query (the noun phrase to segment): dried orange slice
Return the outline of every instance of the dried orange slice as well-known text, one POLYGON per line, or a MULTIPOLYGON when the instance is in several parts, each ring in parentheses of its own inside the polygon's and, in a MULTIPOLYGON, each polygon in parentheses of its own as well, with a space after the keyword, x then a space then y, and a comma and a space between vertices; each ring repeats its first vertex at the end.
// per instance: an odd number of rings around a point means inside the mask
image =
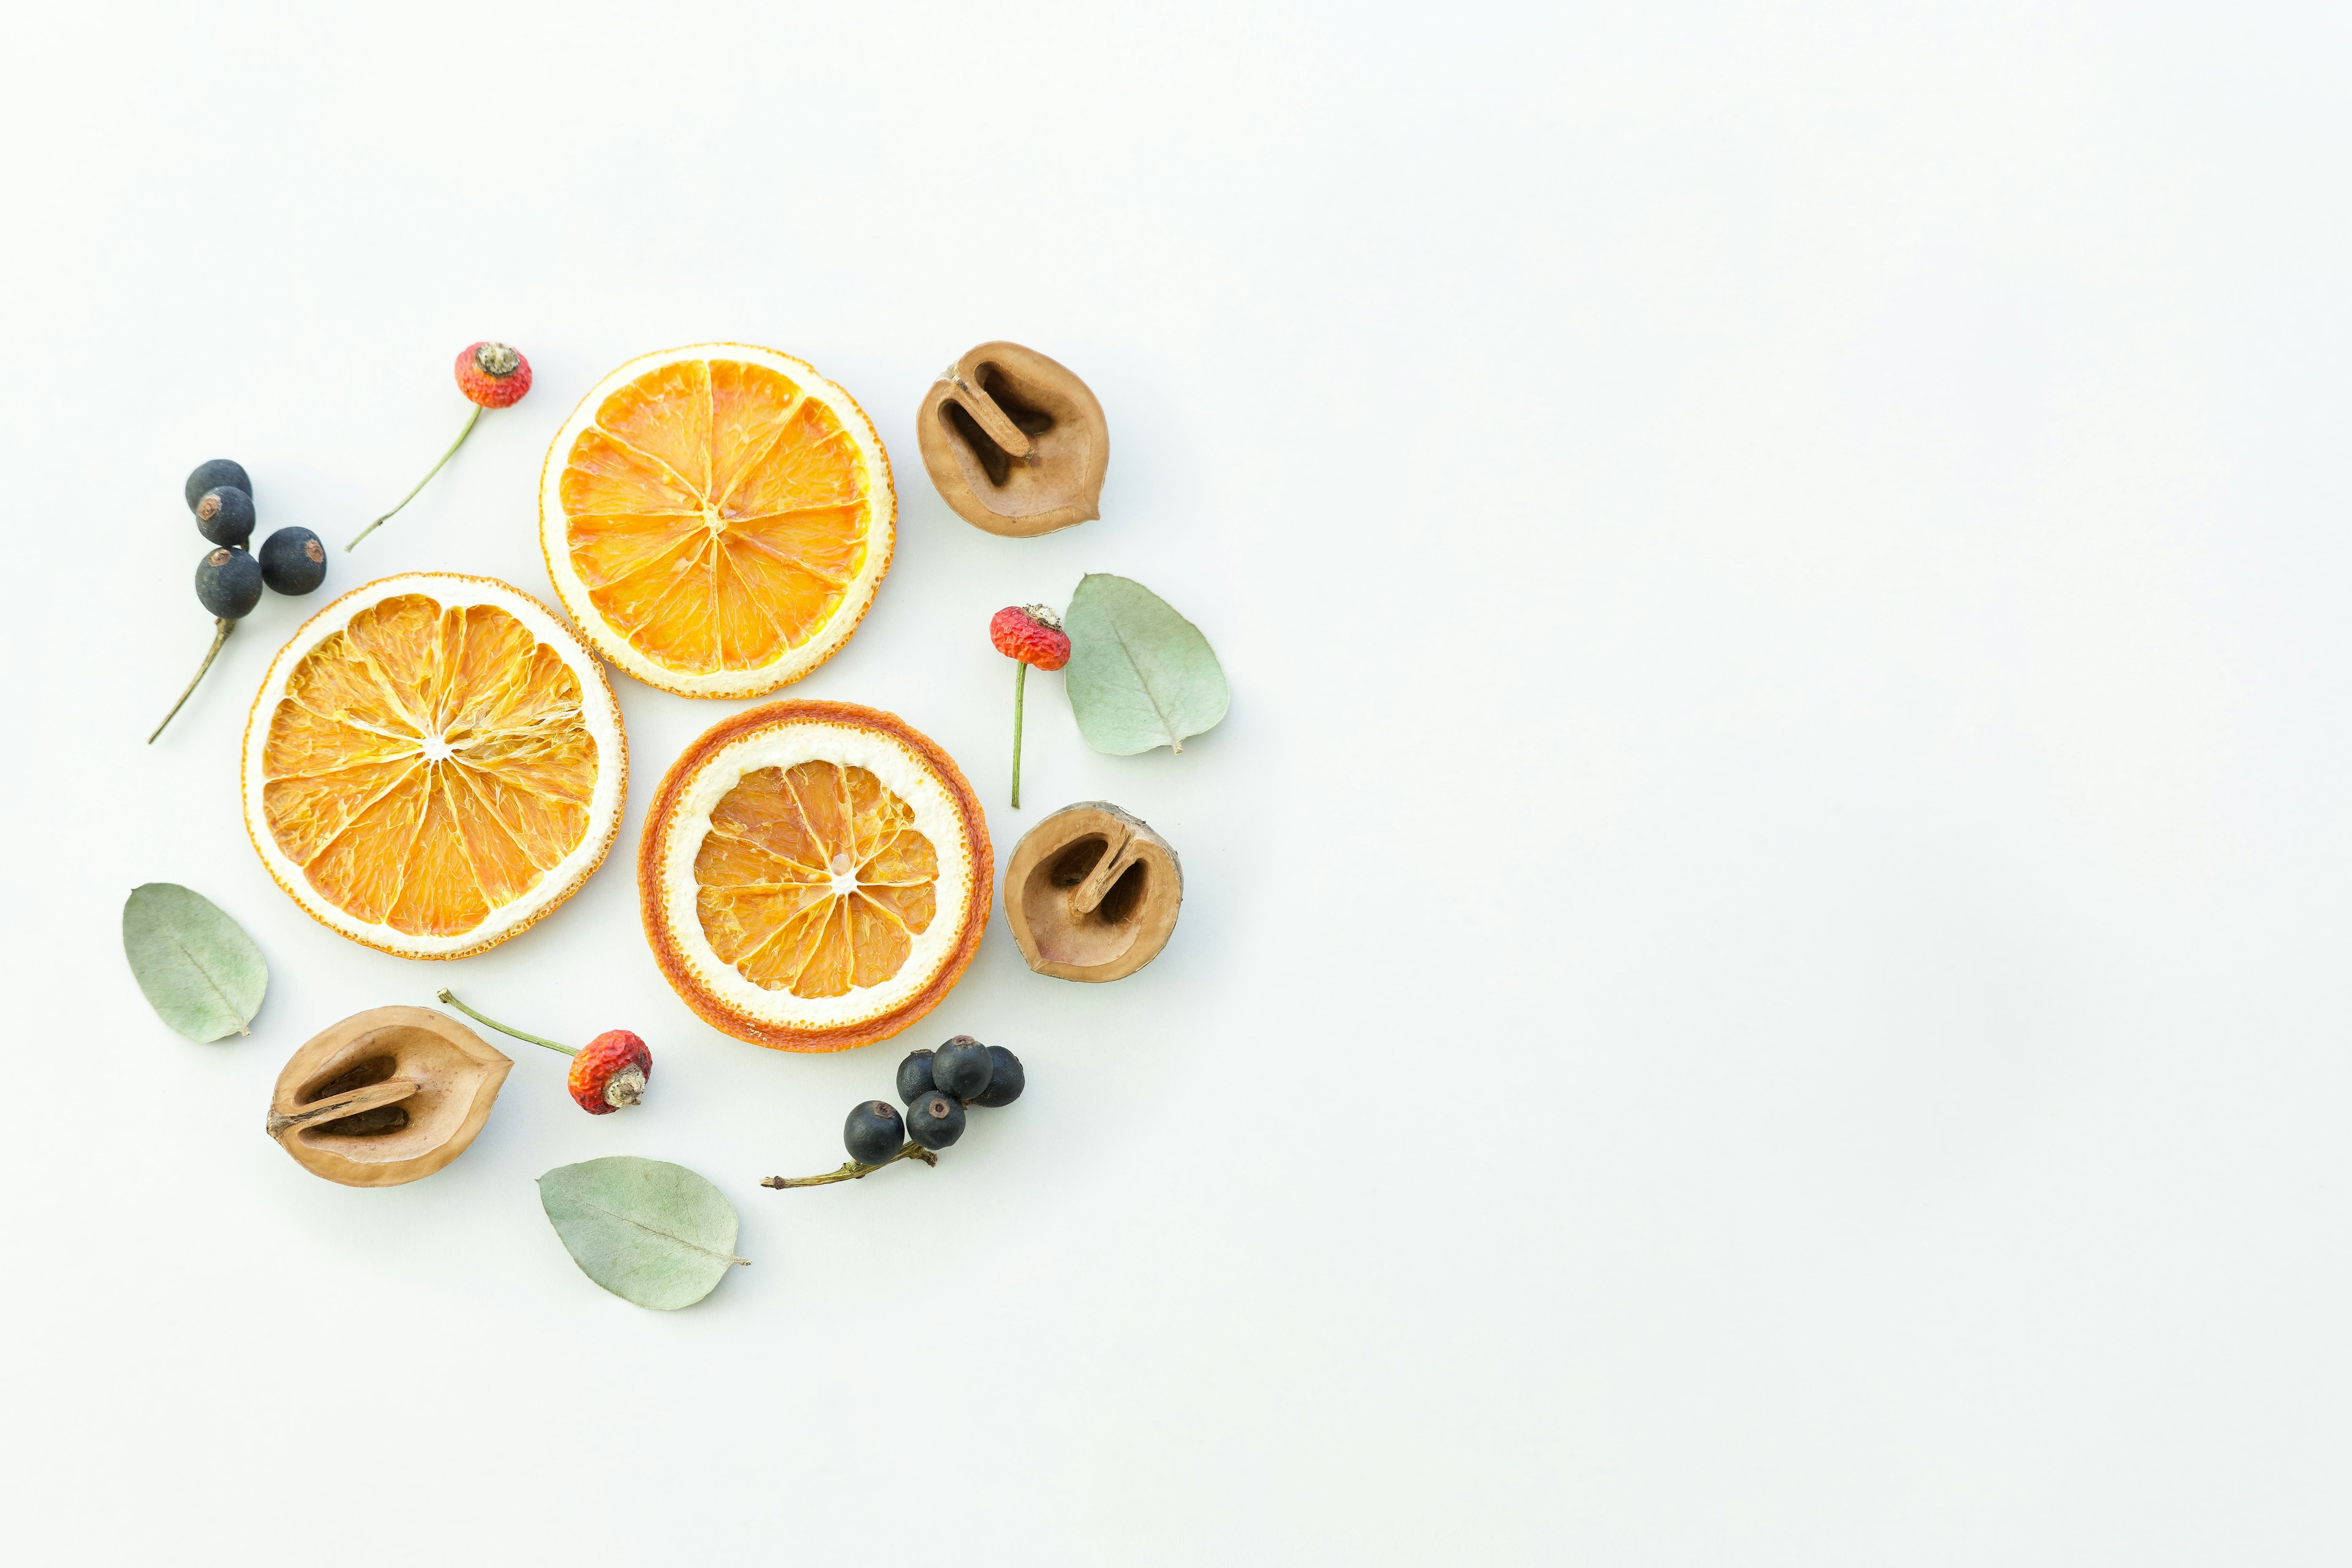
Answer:
POLYGON ((342 595, 306 624, 274 658, 252 709, 244 740, 243 795, 248 835, 274 878, 313 917, 355 941, 403 957, 456 959, 498 944, 562 903, 600 864, 616 835, 625 793, 626 749, 619 710, 595 655, 542 604, 500 581, 426 572, 384 578, 342 595))
POLYGON ((702 343, 643 356, 622 366, 593 387, 556 435, 542 469, 541 547, 559 599, 601 654, 637 679, 683 696, 736 698, 763 694, 807 674, 844 645, 871 604, 894 551, 895 495, 887 455, 870 421, 847 393, 794 357, 744 344, 702 343))
POLYGON ((895 715, 849 704, 785 700, 745 710, 706 731, 670 768, 649 807, 638 862, 641 910, 648 939, 666 977, 689 1006, 718 1029, 756 1044, 792 1051, 832 1051, 866 1044, 906 1029, 937 1005, 965 971, 986 927, 993 883, 992 853, 980 802, 950 757, 895 715))

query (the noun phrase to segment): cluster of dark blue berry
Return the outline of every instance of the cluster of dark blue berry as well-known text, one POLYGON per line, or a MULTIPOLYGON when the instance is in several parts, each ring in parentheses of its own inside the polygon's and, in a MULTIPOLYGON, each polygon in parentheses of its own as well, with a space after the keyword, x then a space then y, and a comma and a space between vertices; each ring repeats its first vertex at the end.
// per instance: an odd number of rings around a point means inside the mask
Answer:
POLYGON ((939 1048, 912 1051, 901 1063, 897 1073, 897 1094, 907 1108, 903 1120, 898 1109, 883 1100, 866 1101, 850 1113, 845 1127, 845 1143, 853 1161, 876 1165, 901 1152, 903 1141, 910 1141, 924 1150, 938 1151, 956 1143, 965 1129, 967 1106, 994 1108, 1011 1104, 1025 1088, 1025 1075, 1019 1058, 1004 1047, 984 1046, 967 1036, 957 1036, 939 1048))
POLYGON ((265 588, 289 595, 305 595, 319 587, 327 574, 327 555, 316 533, 293 525, 275 531, 255 553, 247 549, 257 520, 249 478, 240 463, 218 458, 199 465, 185 480, 184 495, 201 533, 215 546, 200 562, 195 579, 197 597, 205 609, 221 619, 235 621, 252 612, 265 588))
POLYGON ((315 532, 297 525, 278 529, 264 542, 257 554, 247 549, 257 520, 250 479, 242 466, 232 459, 215 458, 198 465, 184 480, 184 494, 199 531, 213 546, 199 562, 194 581, 196 595, 204 608, 216 618, 215 636, 195 676, 149 739, 151 744, 195 689, 234 626, 256 607, 265 587, 288 595, 308 595, 323 582, 327 570, 326 553, 315 532))
POLYGON ((936 1164, 934 1152, 954 1145, 965 1131, 967 1108, 999 1108, 1014 1102, 1025 1089, 1025 1071, 1018 1057, 1005 1047, 985 1046, 968 1036, 956 1036, 936 1050, 920 1048, 906 1057, 898 1068, 896 1088, 906 1112, 884 1100, 866 1101, 853 1110, 845 1122, 844 1140, 851 1163, 822 1176, 790 1179, 771 1176, 761 1184, 770 1187, 815 1185, 860 1177, 881 1166, 908 1156, 936 1164))

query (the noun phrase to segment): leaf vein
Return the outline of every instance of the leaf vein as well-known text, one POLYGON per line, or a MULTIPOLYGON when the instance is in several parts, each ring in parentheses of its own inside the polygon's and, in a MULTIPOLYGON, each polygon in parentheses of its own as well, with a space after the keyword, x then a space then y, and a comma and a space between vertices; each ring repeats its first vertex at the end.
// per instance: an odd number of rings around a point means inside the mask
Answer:
POLYGON ((730 1264, 739 1261, 731 1252, 720 1252, 655 1226, 619 1211, 614 1210, 585 1197, 575 1198, 582 1208, 594 1211, 687 1248, 730 1264))

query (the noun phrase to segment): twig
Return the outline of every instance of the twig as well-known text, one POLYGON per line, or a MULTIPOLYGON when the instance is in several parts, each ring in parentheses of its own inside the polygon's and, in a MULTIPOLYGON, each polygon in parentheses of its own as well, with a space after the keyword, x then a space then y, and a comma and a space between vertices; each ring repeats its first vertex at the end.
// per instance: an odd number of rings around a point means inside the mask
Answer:
POLYGON ((759 1183, 763 1187, 779 1189, 813 1186, 859 1179, 899 1160, 911 1158, 919 1160, 928 1165, 937 1167, 936 1153, 909 1140, 899 1151, 885 1161, 871 1164, 850 1161, 835 1171, 819 1175, 796 1178, 769 1177, 759 1183))

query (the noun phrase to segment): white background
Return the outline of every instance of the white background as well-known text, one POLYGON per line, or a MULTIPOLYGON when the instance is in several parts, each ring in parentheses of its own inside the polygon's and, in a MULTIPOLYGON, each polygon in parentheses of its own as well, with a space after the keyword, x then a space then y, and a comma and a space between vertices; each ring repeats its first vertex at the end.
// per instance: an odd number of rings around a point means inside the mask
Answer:
POLYGON ((1 848, 7 960, 0 1538, 18 1562, 2325 1563, 2352 1556, 2352 1253, 2346 1232, 2348 680, 2346 23, 2317 6, 1396 7, 1355 5, 53 6, 12 23, 0 289, 0 432, 9 521, 1 848), (1076 739, 1055 677, 1030 682, 1030 805, 1109 797, 1165 831, 1189 874, 1182 925, 1154 967, 1101 988, 1031 976, 998 920, 962 985, 907 1045, 967 1030, 1024 1055, 1033 1087, 930 1169, 783 1194, 755 1180, 832 1167, 844 1111, 887 1086, 898 1045, 814 1060, 761 1052, 698 1025, 647 959, 632 907, 638 812, 667 762, 723 712, 617 679, 636 771, 614 858, 557 916, 495 952, 446 966, 381 957, 313 925, 266 877, 238 822, 237 732, 268 658, 318 600, 264 604, 161 743, 141 744, 205 644, 182 476, 217 453, 249 466, 263 518, 341 539, 405 489, 462 419, 449 360, 483 336, 521 345, 538 380, 329 584, 421 567, 494 574, 544 595, 533 489, 550 435, 593 380, 637 352, 726 336, 803 355, 865 401, 898 463, 898 558, 855 642, 794 691, 891 708, 949 747, 983 789, 1000 857, 1040 814, 1003 808, 1012 672, 984 640, 988 614, 1109 569, 1146 581, 1203 626, 1232 678, 1232 717, 1180 757, 1101 758, 1076 739), (639 1029, 658 1064, 645 1108, 592 1121, 528 1047, 473 1151, 416 1185, 352 1192, 305 1175, 260 1130, 279 1064, 325 1024, 440 986, 548 1034, 639 1029), (1098 392, 1114 435, 1102 521, 1031 543, 968 529, 924 479, 911 415, 940 365, 1000 335, 1061 357, 1098 392), (753 1263, 690 1311, 639 1311, 587 1282, 539 1212, 538 1173, 614 1152, 679 1160, 729 1192, 753 1263), (145 1010, 118 945, 122 896, 150 879, 197 887, 253 931, 273 971, 252 1039, 191 1046, 145 1010))

